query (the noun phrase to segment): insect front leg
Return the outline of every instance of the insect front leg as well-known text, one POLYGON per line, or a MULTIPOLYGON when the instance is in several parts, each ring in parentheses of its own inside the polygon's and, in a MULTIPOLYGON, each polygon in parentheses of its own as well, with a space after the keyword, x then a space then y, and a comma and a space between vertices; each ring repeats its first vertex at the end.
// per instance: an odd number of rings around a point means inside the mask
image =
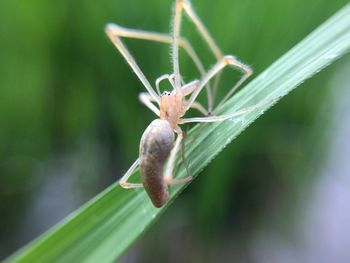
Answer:
MULTIPOLYGON (((159 94, 157 95, 146 78, 137 64, 135 60, 127 49, 121 41, 121 38, 139 39, 169 44, 173 44, 173 36, 166 34, 156 32, 133 29, 123 27, 116 24, 109 23, 106 27, 106 32, 109 37, 113 43, 120 51, 124 57, 151 95, 156 98, 159 94)), ((205 69, 200 59, 194 50, 190 42, 185 38, 178 36, 178 43, 179 47, 184 49, 184 50, 191 59, 202 76, 205 74, 205 69)), ((205 87, 207 87, 208 93, 208 97, 211 90, 209 84, 205 87)))
POLYGON ((151 102, 156 102, 152 96, 148 93, 147 92, 143 92, 139 94, 139 100, 144 104, 159 117, 160 116, 160 112, 159 109, 151 102))
POLYGON ((112 24, 108 24, 105 28, 106 33, 112 42, 119 51, 138 77, 152 97, 153 97, 158 103, 160 99, 159 96, 156 92, 152 87, 148 80, 145 76, 141 69, 139 67, 135 60, 121 40, 122 32, 119 26, 112 24))
MULTIPOLYGON (((170 35, 156 32, 134 29, 126 28, 116 24, 110 24, 106 26, 113 30, 113 33, 121 37, 126 38, 139 39, 151 41, 168 44, 173 44, 173 37, 170 35)), ((183 37, 179 37, 179 47, 184 49, 184 50, 191 59, 195 65, 198 70, 202 75, 205 74, 205 70, 203 64, 198 56, 194 50, 191 44, 187 39, 183 37)))
POLYGON ((160 88, 159 89, 160 84, 163 80, 167 79, 174 89, 174 85, 173 81, 174 75, 172 74, 168 75, 170 74, 165 74, 161 76, 156 79, 156 88, 158 92, 159 95, 161 95, 160 88))
POLYGON ((141 188, 144 186, 140 183, 131 183, 127 182, 129 178, 133 173, 135 170, 139 165, 139 157, 132 165, 119 181, 119 183, 121 187, 126 189, 137 188, 141 188))

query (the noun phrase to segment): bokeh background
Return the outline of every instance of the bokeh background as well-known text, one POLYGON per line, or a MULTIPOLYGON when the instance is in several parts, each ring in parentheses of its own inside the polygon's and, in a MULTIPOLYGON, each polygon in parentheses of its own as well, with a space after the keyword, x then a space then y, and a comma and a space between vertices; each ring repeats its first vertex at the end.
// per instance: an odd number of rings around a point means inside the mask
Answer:
MULTIPOLYGON (((145 89, 104 34, 104 26, 108 21, 129 27, 169 33, 172 1, 149 0, 53 1, 36 0, 30 1, 2 0, 0 12, 0 260, 6 257, 49 228, 119 178, 137 156, 139 140, 144 129, 155 116, 137 100, 137 94, 145 89)), ((350 125, 349 108, 350 56, 345 56, 291 93, 257 121, 216 158, 173 204, 161 218, 122 258, 120 262, 155 262, 162 262, 350 262, 350 125)), ((231 52, 253 67, 256 76, 349 1, 343 0, 258 0, 244 1, 222 0, 213 1, 193 0, 192 4, 225 54, 231 52)), ((128 39, 127 44, 151 82, 159 75, 171 72, 169 46, 128 39)), ((193 43, 198 53, 208 68, 215 60, 191 24, 185 21, 183 25, 184 33, 193 43)), ((198 76, 188 58, 182 56, 181 63, 182 74, 188 80, 198 76)), ((231 80, 229 74, 224 73, 225 83, 231 80)))

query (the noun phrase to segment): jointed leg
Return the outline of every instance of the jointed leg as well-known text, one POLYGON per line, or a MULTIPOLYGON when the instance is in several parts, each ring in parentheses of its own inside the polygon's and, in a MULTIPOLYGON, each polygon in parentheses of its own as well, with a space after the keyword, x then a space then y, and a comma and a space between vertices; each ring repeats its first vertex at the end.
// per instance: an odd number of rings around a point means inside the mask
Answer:
MULTIPOLYGON (((159 86, 160 82, 166 79, 167 79, 173 88, 174 89, 175 89, 175 85, 174 80, 175 75, 173 74, 164 74, 156 79, 156 88, 160 96, 161 94, 159 86)), ((183 81, 181 77, 181 85, 184 85, 186 86, 182 86, 181 88, 186 87, 192 84, 192 82, 187 84, 185 85, 184 81, 183 81)), ((199 82, 198 80, 197 82, 199 82)))
POLYGON ((185 140, 186 134, 185 132, 182 140, 181 143, 181 156, 182 162, 185 168, 187 176, 188 177, 192 178, 190 174, 189 167, 187 161, 185 157, 185 140))
POLYGON ((118 31, 116 26, 112 24, 108 24, 105 29, 106 32, 108 36, 112 42, 117 48, 131 67, 145 87, 150 94, 154 99, 156 101, 159 103, 159 97, 141 70, 132 56, 124 45, 120 39, 119 35, 115 32, 119 32, 118 31))
POLYGON ((209 112, 198 102, 196 101, 191 105, 191 109, 192 108, 197 110, 205 116, 208 116, 209 112))
MULTIPOLYGON (((169 44, 172 44, 173 40, 172 36, 165 34, 156 32, 140 30, 133 29, 127 28, 114 24, 110 24, 106 27, 109 27, 113 34, 122 37, 136 39, 140 39, 144 40, 157 42, 169 44)), ((179 47, 183 48, 188 55, 193 61, 198 70, 201 74, 205 74, 205 69, 201 61, 189 42, 185 38, 179 37, 179 47)))
POLYGON ((200 34, 208 45, 211 50, 216 58, 218 60, 222 58, 223 54, 214 40, 196 13, 193 9, 190 2, 187 0, 178 0, 177 3, 181 5, 192 22, 193 22, 200 34))
POLYGON ((164 174, 164 178, 167 185, 179 184, 188 182, 192 180, 192 176, 188 176, 184 178, 178 179, 173 179, 173 172, 176 160, 176 156, 180 149, 183 138, 183 134, 182 130, 178 127, 177 131, 176 129, 177 135, 177 140, 176 138, 175 144, 170 154, 166 167, 164 174))
POLYGON ((191 123, 196 122, 214 122, 223 121, 229 119, 235 118, 259 108, 263 107, 269 104, 273 103, 279 99, 279 97, 278 97, 252 106, 244 108, 235 112, 224 115, 214 116, 204 117, 190 118, 186 118, 180 119, 179 124, 191 123))
MULTIPOLYGON (((185 96, 189 95, 195 91, 198 87, 200 83, 200 81, 196 80, 193 81, 181 87, 181 90, 184 95, 185 96)), ((191 106, 191 108, 195 109, 202 113, 202 114, 206 116, 208 115, 208 111, 198 102, 194 101, 191 106)))
POLYGON ((180 78, 181 80, 181 78, 179 66, 179 44, 180 32, 182 13, 182 5, 181 1, 177 0, 176 3, 175 8, 175 12, 173 22, 173 30, 172 51, 172 56, 173 72, 175 76, 174 78, 175 82, 175 90, 180 90, 181 86, 180 78))
MULTIPOLYGON (((218 108, 226 102, 233 94, 242 84, 244 82, 250 77, 253 73, 252 69, 247 65, 242 63, 238 60, 235 58, 234 57, 236 63, 231 65, 234 66, 240 69, 244 74, 240 79, 230 90, 220 102, 217 107, 218 108)), ((216 91, 215 92, 216 94, 216 91)))
POLYGON ((168 75, 170 74, 165 74, 161 76, 156 79, 156 88, 159 95, 161 95, 160 89, 159 86, 160 82, 166 79, 168 79, 169 83, 171 84, 174 89, 175 87, 174 88, 174 84, 173 80, 174 76, 173 74, 168 75))
MULTIPOLYGON (((176 10, 178 10, 178 15, 176 12, 174 19, 174 38, 175 40, 176 27, 177 23, 180 27, 182 11, 183 9, 197 29, 204 40, 208 45, 217 60, 222 59, 223 55, 221 51, 198 16, 193 9, 190 2, 186 0, 176 0, 176 10)), ((208 111, 211 112, 213 108, 214 99, 213 93, 211 89, 207 88, 208 100, 208 111)), ((215 80, 214 87, 214 92, 215 92, 219 83, 220 75, 218 75, 215 80)), ((174 53, 175 46, 173 46, 173 51, 174 53)), ((174 58, 172 63, 175 63, 174 58)))
POLYGON ((127 181, 132 174, 133 174, 134 170, 138 167, 139 163, 139 157, 132 165, 125 174, 120 180, 119 183, 121 187, 126 189, 137 188, 142 188, 143 186, 142 184, 138 183, 128 183, 127 181))
MULTIPOLYGON (((237 67, 245 71, 245 73, 242 77, 237 83, 234 87, 229 93, 229 95, 231 95, 231 91, 234 90, 251 75, 251 72, 247 66, 242 63, 235 58, 235 57, 229 55, 221 58, 207 73, 202 79, 200 84, 197 88, 192 94, 188 102, 186 109, 189 109, 196 99, 202 89, 206 84, 208 82, 224 68, 224 67, 229 66, 237 67)), ((226 97, 223 99, 226 99, 227 95, 226 97)))
POLYGON ((139 94, 139 98, 142 103, 144 104, 158 116, 160 116, 160 112, 158 108, 151 102, 155 100, 153 98, 149 93, 145 92, 143 92, 139 94))
MULTIPOLYGON (((115 24, 108 24, 106 28, 106 32, 111 39, 111 35, 117 37, 118 39, 121 37, 146 40, 163 43, 172 44, 173 42, 173 37, 169 35, 155 32, 125 28, 115 24)), ((193 61, 201 76, 204 76, 206 72, 204 67, 201 61, 189 42, 185 38, 179 37, 178 42, 179 47, 183 48, 188 55, 193 61)), ((210 105, 212 100, 211 89, 209 83, 206 86, 208 101, 208 105, 210 105)), ((129 63, 132 67, 134 69, 133 65, 129 63)), ((117 46, 118 50, 120 48, 117 46)), ((125 57, 123 53, 121 54, 125 57)), ((128 62, 130 60, 126 59, 128 62)))
MULTIPOLYGON (((192 22, 193 22, 200 34, 208 45, 210 49, 213 53, 217 60, 221 60, 223 58, 223 54, 214 40, 192 7, 190 1, 186 0, 177 0, 176 5, 182 7, 192 22)), ((218 107, 222 105, 238 88, 252 73, 251 68, 238 60, 239 59, 234 58, 236 62, 231 65, 240 69, 244 72, 244 76, 240 79, 238 83, 234 85, 224 98, 219 104, 218 107)), ((213 106, 219 83, 220 77, 220 73, 217 73, 214 82, 214 86, 213 90, 210 95, 211 99, 209 99, 208 104, 208 111, 212 113, 213 106)))

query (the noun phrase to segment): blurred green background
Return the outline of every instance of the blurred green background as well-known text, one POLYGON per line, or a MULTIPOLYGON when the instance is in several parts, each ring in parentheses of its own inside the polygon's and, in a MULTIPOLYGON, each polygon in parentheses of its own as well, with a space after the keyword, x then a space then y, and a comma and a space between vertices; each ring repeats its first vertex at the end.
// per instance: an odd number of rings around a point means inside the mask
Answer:
MULTIPOLYGON (((101 1, 35 1, 2 0, 0 13, 0 259, 4 258, 42 233, 120 177, 137 156, 139 140, 143 131, 155 116, 138 101, 137 96, 144 88, 103 32, 105 23, 112 22, 128 27, 169 33, 172 1, 107 0, 101 1)), ((346 113, 349 104, 350 58, 346 56, 307 82, 275 106, 220 154, 186 190, 156 224, 122 257, 121 262, 153 262, 156 255, 160 262, 216 262, 220 260, 243 262, 302 262, 320 262, 319 259, 340 259, 332 262, 350 262, 350 253, 346 248, 350 243, 350 197, 348 193, 350 168, 347 161, 350 157, 350 120, 346 113)), ((252 67, 256 76, 349 1, 343 0, 287 0, 215 1, 193 0, 192 4, 223 51, 228 54, 234 54, 252 67)), ((126 40, 127 44, 152 84, 159 75, 171 72, 169 46, 135 40, 126 40)), ((194 43, 195 48, 207 67, 216 62, 191 24, 185 20, 182 33, 194 43)), ((199 76, 187 58, 182 56, 181 69, 185 79, 189 80, 199 76)), ((224 77, 223 86, 231 81, 229 71, 224 77)), ((222 94, 228 90, 220 87, 222 94)))

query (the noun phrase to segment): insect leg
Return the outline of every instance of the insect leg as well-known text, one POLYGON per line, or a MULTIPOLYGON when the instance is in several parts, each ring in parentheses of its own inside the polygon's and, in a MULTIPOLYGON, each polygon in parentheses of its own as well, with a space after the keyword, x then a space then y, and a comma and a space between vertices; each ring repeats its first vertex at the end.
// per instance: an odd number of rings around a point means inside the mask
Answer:
MULTIPOLYGON (((192 7, 190 1, 185 0, 181 0, 178 2, 180 2, 185 12, 190 19, 190 21, 192 21, 199 33, 203 39, 207 44, 209 48, 212 52, 217 60, 220 60, 223 56, 223 54, 218 46, 201 20, 192 7)), ((217 74, 215 79, 214 82, 214 86, 213 91, 210 91, 210 99, 208 95, 208 111, 210 112, 212 111, 216 93, 217 88, 219 84, 220 78, 220 74, 217 74)))
POLYGON ((226 102, 232 95, 242 84, 245 81, 253 74, 253 72, 252 70, 248 65, 244 64, 234 57, 233 56, 234 62, 234 63, 230 64, 234 67, 236 67, 243 71, 244 73, 238 82, 234 85, 232 87, 222 100, 219 103, 217 107, 218 108, 226 102))
POLYGON ((160 116, 160 112, 158 108, 151 102, 155 100, 153 98, 149 93, 145 92, 143 92, 139 94, 139 98, 142 103, 144 104, 158 116, 160 116))
POLYGON ((147 79, 133 57, 128 50, 124 45, 121 40, 120 37, 119 27, 113 24, 108 24, 105 29, 106 32, 108 36, 112 42, 123 56, 145 87, 150 94, 154 99, 156 101, 159 103, 160 98, 147 79))
MULTIPOLYGON (((167 34, 155 32, 140 30, 132 29, 123 27, 116 24, 108 24, 106 27, 106 31, 110 31, 114 35, 120 37, 136 39, 151 41, 163 43, 168 44, 173 44, 173 37, 167 34)), ((191 45, 187 39, 179 36, 179 47, 184 49, 184 50, 191 59, 202 76, 205 74, 205 69, 201 61, 191 45)), ((210 90, 210 87, 206 88, 210 90)))
POLYGON ((214 122, 223 121, 229 119, 235 118, 259 108, 272 104, 277 101, 280 97, 278 97, 273 99, 265 101, 261 103, 248 107, 242 109, 235 112, 224 115, 223 115, 204 117, 186 118, 180 119, 179 124, 191 123, 196 122, 214 122))
MULTIPOLYGON (((190 108, 192 104, 196 99, 203 87, 216 75, 224 68, 227 66, 240 67, 244 68, 245 67, 243 63, 239 62, 236 58, 230 55, 228 55, 223 57, 204 75, 199 86, 195 89, 191 95, 191 96, 187 103, 186 109, 190 108)), ((235 89, 244 81, 250 76, 249 74, 245 74, 241 79, 242 80, 238 81, 234 88, 235 89)))
POLYGON ((137 188, 142 188, 143 186, 142 184, 138 183, 128 183, 127 181, 132 174, 133 174, 134 170, 138 167, 139 163, 139 157, 132 165, 119 181, 119 183, 121 187, 126 189, 137 188))
POLYGON ((160 82, 166 79, 168 79, 169 82, 172 86, 174 89, 174 84, 172 78, 173 78, 173 74, 169 75, 170 74, 165 74, 161 76, 156 79, 156 88, 159 95, 161 95, 160 89, 159 86, 160 82))
MULTIPOLYGON (((216 58, 218 60, 222 59, 223 54, 216 43, 203 23, 196 13, 191 5, 190 1, 186 0, 180 0, 181 3, 186 13, 197 29, 204 40, 206 42, 216 58)), ((244 74, 237 84, 233 86, 224 98, 219 103, 218 107, 222 105, 239 87, 245 80, 251 76, 252 72, 251 68, 235 58, 236 62, 232 66, 236 67, 244 72, 244 74)), ((209 103, 208 110, 211 113, 220 79, 220 73, 218 72, 216 76, 214 81, 214 85, 212 99, 211 103, 209 103)))
MULTIPOLYGON (((182 93, 186 96, 192 93, 193 93, 193 91, 197 89, 200 83, 200 81, 199 80, 195 80, 181 87, 182 93)), ((202 114, 206 116, 208 115, 208 111, 198 102, 194 101, 191 106, 191 108, 195 109, 202 113, 202 114)))
MULTIPOLYGON (((186 137, 186 133, 182 133, 184 134, 183 138, 181 142, 181 158, 185 168, 187 175, 188 178, 189 176, 192 180, 192 178, 190 174, 189 167, 187 161, 185 157, 185 142, 184 142, 186 137)), ((186 177, 185 179, 187 179, 186 177)))
MULTIPOLYGON (((175 89, 175 85, 174 80, 175 75, 173 74, 165 74, 161 76, 156 79, 156 88, 158 92, 159 95, 161 95, 160 89, 159 86, 160 82, 166 79, 168 79, 169 82, 173 88, 174 89, 175 89)), ((185 85, 185 86, 182 87, 188 87, 187 86, 191 84, 192 84, 192 82, 187 84, 186 85, 185 84, 182 78, 181 79, 181 85, 185 85)), ((181 86, 181 90, 182 88, 181 86)))
POLYGON ((208 112, 199 102, 195 101, 191 106, 191 108, 195 109, 202 113, 204 116, 208 116, 208 112))
POLYGON ((180 184, 188 182, 192 180, 192 176, 188 175, 187 177, 179 179, 173 179, 173 172, 176 160, 176 156, 180 149, 183 138, 183 134, 182 130, 178 127, 176 130, 177 135, 177 139, 176 140, 175 145, 170 154, 167 164, 164 174, 164 178, 167 185, 180 184))
POLYGON ((179 45, 180 31, 182 15, 182 2, 177 0, 175 6, 174 10, 173 25, 173 33, 172 35, 173 39, 171 49, 172 47, 172 58, 173 68, 174 78, 175 90, 179 90, 181 87, 181 82, 180 80, 181 78, 179 66, 179 45))
POLYGON ((198 16, 191 5, 190 1, 186 0, 177 0, 178 4, 180 4, 190 19, 194 24, 197 29, 204 40, 206 42, 213 53, 217 60, 222 59, 223 55, 217 44, 211 36, 209 32, 206 28, 203 23, 198 16))

